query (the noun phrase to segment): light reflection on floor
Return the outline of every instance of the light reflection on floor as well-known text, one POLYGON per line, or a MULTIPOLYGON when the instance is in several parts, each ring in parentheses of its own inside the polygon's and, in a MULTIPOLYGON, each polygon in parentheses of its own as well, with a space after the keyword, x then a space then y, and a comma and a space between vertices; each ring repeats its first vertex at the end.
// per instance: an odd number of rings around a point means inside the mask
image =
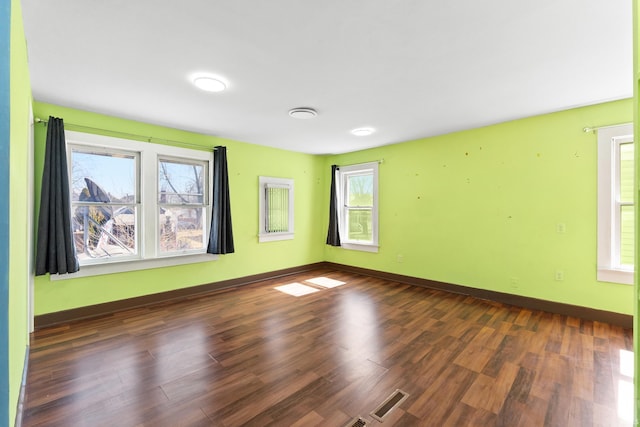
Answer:
POLYGON ((341 300, 339 304, 341 324, 343 325, 340 329, 341 335, 342 347, 352 351, 357 351, 361 356, 366 357, 376 356, 380 353, 379 340, 379 332, 378 327, 380 322, 378 318, 377 306, 373 301, 363 298, 356 294, 347 294, 341 300))
POLYGON ((633 384, 634 370, 634 353, 623 349, 620 349, 620 375, 627 378, 622 378, 618 380, 618 416, 625 421, 633 422, 634 412, 633 404, 634 398, 634 388, 633 384))

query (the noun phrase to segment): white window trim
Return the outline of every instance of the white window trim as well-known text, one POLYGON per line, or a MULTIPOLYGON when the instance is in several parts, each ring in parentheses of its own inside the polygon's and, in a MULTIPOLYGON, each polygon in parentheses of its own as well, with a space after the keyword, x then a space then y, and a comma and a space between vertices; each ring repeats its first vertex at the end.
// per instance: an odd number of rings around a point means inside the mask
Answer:
MULTIPOLYGON (((71 132, 65 132, 65 136, 67 140, 67 157, 69 160, 68 168, 70 178, 72 175, 72 170, 73 166, 72 161, 72 152, 75 150, 85 153, 110 155, 111 154, 119 154, 133 157, 137 169, 141 168, 140 152, 136 150, 126 150, 114 147, 107 147, 103 145, 93 145, 75 142, 70 142, 67 135, 71 132)), ((108 263, 132 261, 141 259, 140 251, 141 247, 140 242, 140 235, 138 232, 135 237, 135 242, 136 254, 119 256, 118 258, 114 259, 107 258, 91 260, 81 260, 81 268, 93 265, 100 265, 108 263)), ((125 204, 113 203, 120 206, 130 205, 134 206, 138 213, 135 224, 137 230, 141 230, 141 219, 140 210, 141 204, 140 193, 140 183, 136 175, 134 185, 137 197, 133 203, 125 204)), ((71 201, 72 209, 74 205, 82 205, 84 202, 75 202, 71 201)))
POLYGON ((259 176, 259 221, 258 242, 264 242, 288 240, 294 239, 294 179, 259 176), (285 232, 271 233, 266 232, 265 227, 265 207, 266 203, 265 198, 265 189, 267 185, 273 185, 285 187, 289 189, 289 205, 288 216, 289 224, 288 231, 285 232))
POLYGON ((141 259, 111 262, 107 262, 103 264, 82 265, 78 272, 67 274, 54 274, 50 275, 50 280, 53 281, 67 280, 77 278, 120 273, 150 269, 155 269, 159 268, 213 261, 218 259, 218 255, 206 253, 199 254, 179 255, 170 257, 164 256, 153 259, 141 259))
POLYGON ((378 228, 378 212, 379 208, 378 197, 378 178, 379 162, 370 162, 345 166, 340 166, 336 173, 338 176, 336 180, 337 184, 336 192, 338 211, 338 224, 341 242, 341 247, 345 249, 376 253, 379 251, 378 228), (344 195, 346 182, 344 176, 362 171, 371 171, 373 174, 373 197, 372 220, 372 242, 368 243, 357 241, 351 241, 346 238, 348 235, 345 222, 346 213, 344 195))
POLYGON ((614 220, 618 216, 616 210, 618 205, 617 201, 618 175, 619 157, 617 148, 620 143, 633 141, 633 124, 621 125, 604 127, 597 130, 598 136, 598 213, 597 224, 598 228, 597 235, 597 281, 634 285, 634 268, 626 268, 619 263, 619 221, 614 220))
MULTIPOLYGON (((158 192, 157 171, 159 157, 203 161, 208 162, 208 194, 213 184, 213 152, 171 146, 72 131, 65 131, 68 159, 71 159, 71 151, 74 146, 116 151, 121 150, 139 153, 140 180, 139 185, 140 202, 138 246, 139 245, 138 257, 134 259, 128 258, 103 260, 99 264, 83 263, 79 272, 62 275, 51 275, 50 280, 64 280, 99 275, 164 267, 216 260, 219 256, 206 253, 206 246, 199 250, 160 253, 159 246, 157 203, 158 192)), ((205 226, 205 236, 208 236, 211 219, 211 197, 207 194, 205 226)), ((69 161, 68 168, 71 177, 72 162, 69 161)))

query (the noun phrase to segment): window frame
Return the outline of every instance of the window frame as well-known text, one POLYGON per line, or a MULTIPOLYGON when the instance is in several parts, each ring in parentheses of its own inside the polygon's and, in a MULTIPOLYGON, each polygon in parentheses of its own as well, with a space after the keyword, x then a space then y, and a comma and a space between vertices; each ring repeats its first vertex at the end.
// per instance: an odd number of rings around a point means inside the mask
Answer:
POLYGON ((338 209, 338 224, 341 243, 341 247, 346 249, 377 253, 379 250, 379 193, 378 189, 379 173, 379 162, 369 162, 344 166, 340 166, 336 173, 336 181, 337 185, 336 192, 338 201, 337 205, 338 209), (348 239, 347 222, 347 216, 350 209, 348 205, 347 182, 349 176, 361 175, 367 173, 373 175, 372 204, 371 208, 372 214, 372 238, 371 242, 352 240, 348 239))
MULTIPOLYGON (((180 204, 160 202, 159 197, 160 193, 159 182, 159 176, 156 182, 156 219, 158 222, 156 245, 157 257, 161 258, 201 253, 206 252, 207 240, 210 225, 211 211, 210 197, 211 191, 211 183, 209 179, 203 179, 204 188, 203 191, 203 203, 186 203, 180 204), (200 249, 188 249, 169 251, 162 251, 160 247, 160 227, 159 220, 160 210, 162 206, 167 206, 177 208, 205 208, 205 224, 203 238, 203 247, 200 249)), ((199 164, 203 166, 203 172, 207 178, 212 175, 209 170, 213 163, 204 160, 191 158, 172 156, 162 154, 158 154, 157 159, 157 167, 156 172, 159 172, 160 167, 159 165, 162 161, 185 164, 199 164)))
MULTIPOLYGON (((125 156, 134 158, 135 171, 139 171, 141 163, 140 158, 140 153, 136 151, 101 146, 87 145, 82 145, 75 142, 71 143, 67 143, 67 157, 70 161, 68 166, 69 172, 69 177, 73 177, 73 152, 79 152, 84 154, 125 156)), ((123 262, 136 260, 140 259, 140 234, 136 232, 134 243, 135 253, 131 255, 119 256, 116 258, 104 258, 86 259, 80 260, 81 267, 93 265, 99 265, 112 262, 123 262)), ((135 229, 139 230, 141 225, 140 216, 141 197, 140 192, 140 181, 139 172, 134 175, 134 183, 135 201, 132 203, 113 202, 105 203, 110 206, 133 206, 136 211, 135 218, 135 229)), ((75 207, 87 206, 88 207, 98 207, 104 204, 100 202, 76 201, 71 200, 72 215, 75 211, 75 207)), ((73 183, 70 179, 70 194, 73 194, 73 183)))
POLYGON ((265 242, 287 240, 294 239, 294 180, 289 178, 281 178, 275 177, 259 176, 259 214, 258 237, 258 242, 265 242), (271 186, 282 188, 286 188, 289 190, 288 205, 288 230, 281 232, 270 232, 266 230, 267 218, 267 207, 268 203, 266 199, 266 187, 271 186))
MULTIPOLYGON (((158 210, 160 205, 158 196, 159 192, 158 171, 160 159, 189 160, 206 163, 207 176, 205 180, 206 214, 204 221, 204 241, 209 236, 212 209, 210 194, 213 183, 213 150, 208 151, 154 143, 66 130, 65 135, 66 139, 69 176, 72 176, 73 166, 71 154, 74 148, 79 148, 83 151, 95 151, 105 153, 137 153, 139 161, 136 181, 140 210, 137 224, 138 230, 137 235, 138 255, 134 258, 105 259, 101 262, 81 262, 81 271, 66 275, 52 275, 50 280, 64 280, 74 278, 139 270, 209 261, 217 259, 216 255, 206 253, 206 240, 203 249, 178 251, 162 254, 158 247, 160 238, 158 210)), ((73 185, 70 179, 69 186, 73 185)))
MULTIPOLYGON (((620 208, 624 205, 629 206, 629 202, 620 202, 620 145, 634 141, 633 124, 620 125, 604 127, 597 130, 598 148, 598 195, 597 230, 597 281, 634 285, 634 268, 621 264, 620 257, 621 225, 620 208)), ((635 206, 635 201, 631 204, 635 206)))

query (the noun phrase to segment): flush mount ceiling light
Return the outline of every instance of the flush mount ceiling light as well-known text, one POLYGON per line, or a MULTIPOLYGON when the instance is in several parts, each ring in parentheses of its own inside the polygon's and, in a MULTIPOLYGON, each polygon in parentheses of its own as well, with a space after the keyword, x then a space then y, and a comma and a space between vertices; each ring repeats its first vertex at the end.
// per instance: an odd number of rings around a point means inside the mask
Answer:
POLYGON ((211 92, 219 92, 223 91, 227 88, 227 84, 220 78, 208 75, 196 75, 192 77, 192 81, 195 86, 204 91, 211 92))
POLYGON ((351 133, 356 136, 368 136, 374 133, 376 131, 372 128, 358 128, 352 130, 351 133))
POLYGON ((309 119, 313 118, 317 116, 317 111, 311 108, 305 108, 295 108, 290 110, 289 113, 290 116, 297 119, 309 119))

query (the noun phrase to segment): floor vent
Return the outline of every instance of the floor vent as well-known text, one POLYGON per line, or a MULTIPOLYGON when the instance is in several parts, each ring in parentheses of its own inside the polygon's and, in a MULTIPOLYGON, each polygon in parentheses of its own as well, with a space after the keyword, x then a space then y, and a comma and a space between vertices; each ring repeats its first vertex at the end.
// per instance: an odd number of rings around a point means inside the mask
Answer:
POLYGON ((361 417, 357 417, 349 422, 345 427, 366 427, 368 422, 369 421, 361 417))
POLYGON ((385 417, 396 407, 400 405, 409 395, 401 390, 397 389, 377 408, 372 412, 371 411, 371 415, 376 421, 382 422, 385 417))

